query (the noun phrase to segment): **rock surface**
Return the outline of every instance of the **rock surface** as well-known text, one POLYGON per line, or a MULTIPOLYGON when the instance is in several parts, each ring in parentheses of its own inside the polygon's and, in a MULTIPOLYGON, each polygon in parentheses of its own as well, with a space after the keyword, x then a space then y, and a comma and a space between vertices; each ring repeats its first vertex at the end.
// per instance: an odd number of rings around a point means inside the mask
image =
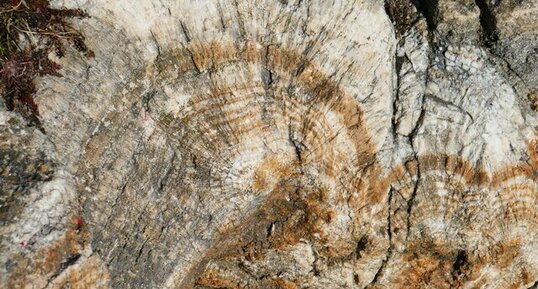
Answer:
POLYGON ((261 0, 239 1, 172 0, 150 1, 65 0, 53 2, 59 7, 82 8, 92 17, 75 22, 96 56, 91 61, 73 52, 56 61, 63 65, 62 77, 39 78, 37 98, 44 133, 0 105, 0 283, 2 288, 536 288, 538 284, 538 121, 532 97, 538 89, 538 3, 534 0, 489 1, 485 0, 405 1, 344 0, 340 1, 261 0))

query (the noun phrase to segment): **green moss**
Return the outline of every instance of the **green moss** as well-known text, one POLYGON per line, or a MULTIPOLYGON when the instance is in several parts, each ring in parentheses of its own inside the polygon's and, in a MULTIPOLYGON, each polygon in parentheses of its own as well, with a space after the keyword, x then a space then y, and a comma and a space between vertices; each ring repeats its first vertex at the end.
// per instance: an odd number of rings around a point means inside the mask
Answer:
POLYGON ((174 117, 172 115, 164 113, 163 113, 161 114, 160 114, 158 122, 160 126, 166 127, 170 126, 170 124, 174 121, 174 117))
POLYGON ((19 119, 18 119, 14 117, 12 119, 11 117, 8 121, 8 125, 9 124, 13 126, 16 126, 20 124, 19 119))
POLYGON ((537 99, 538 93, 534 91, 530 91, 532 92, 529 92, 527 96, 530 101, 536 101, 537 99))
POLYGON ((532 109, 536 111, 538 111, 538 92, 534 91, 532 91, 528 93, 527 97, 532 104, 531 105, 532 109))

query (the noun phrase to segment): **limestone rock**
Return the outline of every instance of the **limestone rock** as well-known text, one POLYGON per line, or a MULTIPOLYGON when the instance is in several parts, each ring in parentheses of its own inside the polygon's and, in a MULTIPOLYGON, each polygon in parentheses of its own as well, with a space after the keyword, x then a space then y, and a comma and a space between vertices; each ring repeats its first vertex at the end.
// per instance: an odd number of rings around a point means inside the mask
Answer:
POLYGON ((149 1, 66 0, 53 2, 59 7, 82 8, 92 17, 75 21, 96 57, 89 60, 73 52, 60 59, 63 77, 44 77, 38 80, 37 101, 45 133, 26 125, 21 117, 0 107, 0 198, 1 202, 0 285, 6 288, 535 288, 538 283, 538 119, 526 95, 538 89, 537 64, 538 7, 535 1, 413 1, 413 6, 401 1, 349 0, 337 1, 265 0, 234 1, 176 0, 149 1))

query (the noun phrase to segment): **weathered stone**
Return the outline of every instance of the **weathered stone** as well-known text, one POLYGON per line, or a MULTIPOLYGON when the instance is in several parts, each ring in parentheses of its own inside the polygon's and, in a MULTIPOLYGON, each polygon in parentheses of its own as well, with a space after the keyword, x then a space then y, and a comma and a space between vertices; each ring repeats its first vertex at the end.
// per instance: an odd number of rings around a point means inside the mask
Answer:
POLYGON ((413 7, 402 1, 347 0, 343 1, 148 1, 64 0, 54 5, 85 9, 91 17, 76 21, 95 57, 91 60, 73 52, 60 59, 63 77, 39 78, 37 98, 44 132, 25 126, 23 119, 0 108, 1 237, 0 285, 9 288, 532 288, 538 281, 538 145, 536 113, 527 95, 536 90, 536 44, 538 8, 533 1, 495 3, 487 1, 413 1, 413 7))

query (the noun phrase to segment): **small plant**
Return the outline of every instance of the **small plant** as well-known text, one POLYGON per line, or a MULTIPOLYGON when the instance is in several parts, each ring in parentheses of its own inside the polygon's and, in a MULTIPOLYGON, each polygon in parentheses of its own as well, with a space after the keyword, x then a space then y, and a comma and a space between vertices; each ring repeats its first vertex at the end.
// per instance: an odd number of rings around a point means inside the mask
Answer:
POLYGON ((538 111, 538 93, 536 91, 532 91, 528 93, 527 97, 531 102, 532 103, 531 106, 533 110, 538 111))
POLYGON ((78 9, 56 9, 50 8, 49 0, 3 0, 0 4, 0 92, 8 110, 17 111, 32 125, 36 125, 41 128, 38 117, 39 110, 34 100, 36 89, 33 80, 38 76, 50 75, 61 76, 58 72, 60 65, 47 58, 51 52, 60 57, 64 57, 64 43, 70 43, 79 51, 83 53, 88 57, 93 57, 93 52, 86 47, 83 35, 74 28, 67 22, 67 18, 78 17, 88 17, 83 11, 78 9))

